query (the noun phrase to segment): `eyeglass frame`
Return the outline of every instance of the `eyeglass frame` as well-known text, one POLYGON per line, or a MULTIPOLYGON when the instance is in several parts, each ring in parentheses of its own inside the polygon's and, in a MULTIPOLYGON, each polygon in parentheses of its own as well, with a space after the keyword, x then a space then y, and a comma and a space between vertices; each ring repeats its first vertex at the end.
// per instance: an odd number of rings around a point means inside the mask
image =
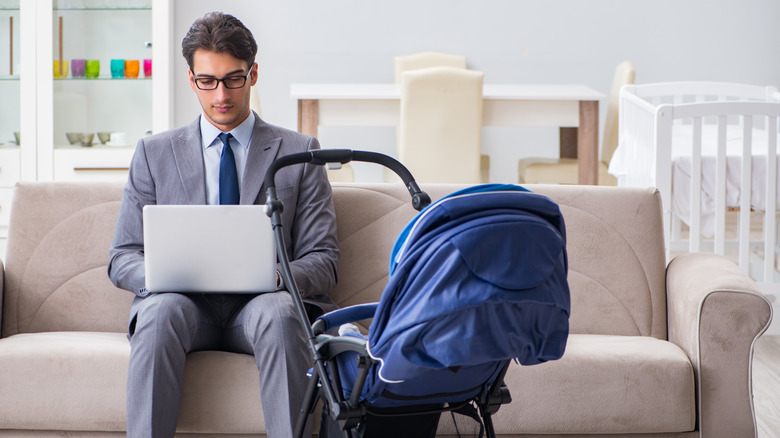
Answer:
POLYGON ((195 77, 193 72, 193 81, 195 85, 199 90, 206 91, 211 91, 216 90, 221 82, 226 89, 240 89, 244 87, 248 78, 252 72, 251 68, 246 75, 241 76, 235 75, 231 75, 224 77, 220 79, 215 77, 195 77), (235 87, 230 87, 225 81, 232 78, 237 78, 240 77, 244 80, 241 86, 235 87), (200 80, 216 80, 216 85, 212 88, 202 88, 198 81, 200 80))

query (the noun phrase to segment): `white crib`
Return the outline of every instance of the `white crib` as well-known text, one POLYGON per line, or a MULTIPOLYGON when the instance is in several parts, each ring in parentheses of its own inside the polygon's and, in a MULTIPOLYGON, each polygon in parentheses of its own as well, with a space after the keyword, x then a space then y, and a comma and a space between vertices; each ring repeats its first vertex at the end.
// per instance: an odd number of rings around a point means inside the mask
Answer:
POLYGON ((780 290, 780 280, 776 280, 777 239, 778 175, 778 118, 780 114, 780 94, 776 88, 728 83, 702 82, 675 82, 625 86, 621 91, 619 115, 619 145, 610 163, 610 172, 618 178, 618 184, 625 186, 657 187, 662 195, 668 257, 676 251, 713 251, 720 254, 733 250, 741 268, 752 275, 769 292, 780 290), (736 224, 730 224, 731 216, 736 216, 736 224))

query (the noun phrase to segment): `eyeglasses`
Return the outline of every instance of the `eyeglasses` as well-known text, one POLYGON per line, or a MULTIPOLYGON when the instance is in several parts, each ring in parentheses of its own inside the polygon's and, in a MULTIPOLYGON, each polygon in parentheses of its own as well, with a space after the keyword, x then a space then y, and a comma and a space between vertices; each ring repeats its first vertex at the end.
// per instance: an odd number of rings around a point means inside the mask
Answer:
POLYGON ((240 76, 230 76, 220 79, 211 77, 195 78, 194 79, 195 84, 199 90, 214 90, 218 88, 220 81, 224 84, 225 88, 232 89, 243 88, 250 73, 251 75, 251 69, 246 75, 240 76))

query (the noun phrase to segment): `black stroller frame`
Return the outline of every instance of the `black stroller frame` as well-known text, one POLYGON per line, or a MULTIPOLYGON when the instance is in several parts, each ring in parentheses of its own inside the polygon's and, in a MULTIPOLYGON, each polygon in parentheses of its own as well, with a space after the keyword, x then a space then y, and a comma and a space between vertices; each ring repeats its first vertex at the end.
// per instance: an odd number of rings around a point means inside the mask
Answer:
MULTIPOLYGON (((271 219, 282 276, 290 294, 307 340, 307 347, 313 359, 313 368, 294 432, 295 437, 302 437, 308 417, 315 409, 318 399, 324 402, 323 412, 338 422, 339 427, 345 437, 361 437, 360 425, 372 409, 359 400, 365 380, 374 361, 367 352, 366 340, 347 336, 334 336, 324 333, 329 329, 321 319, 310 325, 306 310, 292 272, 284 240, 282 220, 283 203, 277 198, 274 178, 277 171, 290 165, 303 164, 324 165, 330 163, 346 164, 351 161, 371 162, 388 167, 400 177, 411 195, 413 207, 419 211, 431 203, 430 197, 420 189, 409 170, 395 159, 379 153, 344 149, 325 149, 293 154, 278 158, 270 166, 265 176, 266 196, 265 212, 271 219), (344 398, 335 356, 349 351, 358 353, 358 375, 354 383, 349 400, 344 398)), ((405 416, 419 414, 434 414, 449 411, 457 411, 473 402, 479 411, 486 435, 492 438, 495 434, 491 418, 501 405, 512 401, 504 380, 510 361, 507 360, 497 377, 487 390, 472 399, 456 404, 424 405, 411 406, 408 410, 372 414, 379 416, 405 416)))

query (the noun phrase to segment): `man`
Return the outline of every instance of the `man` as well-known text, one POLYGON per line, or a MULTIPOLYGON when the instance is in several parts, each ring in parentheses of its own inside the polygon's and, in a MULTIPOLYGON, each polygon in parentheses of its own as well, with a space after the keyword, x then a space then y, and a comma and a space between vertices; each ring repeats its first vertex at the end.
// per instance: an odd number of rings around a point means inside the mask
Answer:
MULTIPOLYGON (((279 156, 320 148, 316 139, 265 123, 249 107, 251 87, 257 82, 256 43, 250 31, 234 16, 212 12, 194 23, 183 40, 182 51, 189 66, 189 82, 202 107, 202 114, 189 125, 140 140, 133 158, 110 253, 109 277, 116 286, 136 293, 131 309, 129 332, 131 348, 127 398, 128 437, 173 437, 176 427, 182 378, 186 354, 197 350, 222 350, 255 355, 260 378, 260 389, 268 437, 290 436, 307 384, 305 374, 310 363, 302 330, 288 292, 280 291, 256 295, 149 293, 144 289, 142 207, 149 204, 209 204, 230 203, 228 188, 239 189, 240 204, 259 204, 264 202, 263 178, 271 162, 279 156), (232 152, 236 170, 222 163, 222 154, 232 152)), ((338 255, 335 220, 330 187, 322 166, 299 165, 284 168, 276 174, 277 193, 284 204, 283 226, 294 276, 311 313, 336 307, 325 293, 335 286, 338 255)))

